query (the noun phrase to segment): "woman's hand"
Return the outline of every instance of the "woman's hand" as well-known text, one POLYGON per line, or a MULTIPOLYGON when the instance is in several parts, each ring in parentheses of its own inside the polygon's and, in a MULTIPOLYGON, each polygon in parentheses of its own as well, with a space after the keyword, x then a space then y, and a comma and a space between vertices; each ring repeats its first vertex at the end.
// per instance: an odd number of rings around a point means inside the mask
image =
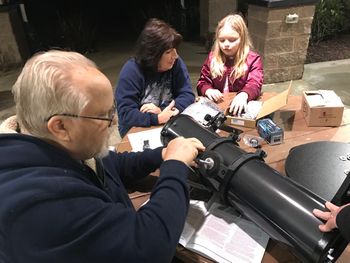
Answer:
POLYGON ((152 103, 146 103, 148 104, 143 104, 140 109, 140 112, 145 113, 150 113, 157 114, 161 113, 161 109, 152 103))
POLYGON ((165 109, 158 114, 158 123, 161 124, 165 123, 166 122, 173 116, 177 115, 179 112, 180 111, 176 108, 175 107, 175 101, 173 100, 165 109))
POLYGON ((205 96, 208 98, 213 101, 218 102, 222 101, 224 97, 222 93, 219 90, 215 89, 208 89, 207 91, 206 89, 205 96))
POLYGON ((245 92, 240 92, 242 93, 238 93, 231 102, 229 112, 233 114, 231 115, 238 115, 246 111, 247 107, 248 94, 245 92))

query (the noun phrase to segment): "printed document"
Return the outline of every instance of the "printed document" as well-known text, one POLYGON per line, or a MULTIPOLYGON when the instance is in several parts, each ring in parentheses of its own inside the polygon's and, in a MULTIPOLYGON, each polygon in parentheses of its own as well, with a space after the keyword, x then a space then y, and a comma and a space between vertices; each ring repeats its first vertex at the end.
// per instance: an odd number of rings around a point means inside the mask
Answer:
POLYGON ((261 262, 263 256, 269 239, 268 235, 252 222, 242 217, 231 207, 214 202, 210 205, 202 201, 191 200, 189 212, 179 243, 188 249, 218 262, 222 262, 227 263, 231 262, 238 263, 256 263, 261 262))

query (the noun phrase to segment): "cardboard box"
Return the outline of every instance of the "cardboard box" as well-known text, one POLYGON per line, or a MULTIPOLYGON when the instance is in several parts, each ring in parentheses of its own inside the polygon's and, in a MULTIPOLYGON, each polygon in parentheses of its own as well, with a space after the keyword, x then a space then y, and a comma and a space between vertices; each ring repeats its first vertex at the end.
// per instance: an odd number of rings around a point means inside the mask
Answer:
POLYGON ((336 94, 333 90, 320 90, 316 91, 304 91, 302 101, 302 109, 304 117, 308 126, 340 126, 342 122, 342 118, 344 109, 344 106, 341 100, 336 94))
POLYGON ((280 93, 265 100, 264 97, 264 93, 261 100, 261 106, 259 111, 255 119, 247 119, 236 116, 229 115, 228 113, 228 109, 226 109, 225 114, 227 119, 225 123, 228 125, 241 126, 251 128, 255 128, 256 126, 256 122, 260 119, 270 114, 287 105, 288 99, 291 89, 291 82, 288 88, 284 91, 280 93))

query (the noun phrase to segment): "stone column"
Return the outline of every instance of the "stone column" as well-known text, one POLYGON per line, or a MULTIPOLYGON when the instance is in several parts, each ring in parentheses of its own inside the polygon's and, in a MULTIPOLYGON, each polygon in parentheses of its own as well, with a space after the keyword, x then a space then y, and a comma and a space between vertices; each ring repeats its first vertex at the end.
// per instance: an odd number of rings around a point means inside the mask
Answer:
MULTIPOLYGON (((311 26, 315 9, 315 1, 306 0, 298 1, 299 6, 292 6, 297 1, 279 0, 277 5, 273 6, 273 2, 265 1, 263 6, 254 4, 249 4, 248 13, 248 28, 253 41, 254 46, 263 58, 264 68, 264 83, 272 83, 298 79, 302 78, 311 30, 311 26)), ((259 1, 250 1, 254 3, 259 1)))
POLYGON ((207 42, 208 47, 211 48, 211 45, 217 24, 222 18, 231 13, 237 12, 237 0, 200 0, 200 35, 201 39, 207 42))
POLYGON ((22 22, 17 9, 15 6, 0 6, 0 23, 1 27, 0 34, 0 71, 6 71, 17 67, 22 64, 27 59, 29 55, 29 51, 26 38, 24 33, 23 28, 22 22))

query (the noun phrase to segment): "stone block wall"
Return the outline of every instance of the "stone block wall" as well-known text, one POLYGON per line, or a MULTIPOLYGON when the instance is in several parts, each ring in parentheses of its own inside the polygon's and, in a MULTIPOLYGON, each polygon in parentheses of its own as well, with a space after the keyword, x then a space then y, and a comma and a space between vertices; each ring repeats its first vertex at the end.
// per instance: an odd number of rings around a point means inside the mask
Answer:
POLYGON ((315 5, 311 5, 282 7, 275 8, 253 5, 249 5, 248 12, 248 27, 255 49, 259 52, 263 59, 264 67, 264 83, 272 83, 298 79, 302 78, 309 40, 311 32, 311 26, 315 9, 315 5), (286 16, 290 14, 298 14, 298 23, 286 23, 286 16))
POLYGON ((200 0, 200 35, 201 39, 209 42, 208 44, 210 45, 218 23, 222 18, 231 13, 235 13, 237 10, 237 0, 200 0))
POLYGON ((18 10, 15 8, 9 8, 8 7, 0 9, 0 23, 1 27, 0 34, 0 71, 7 71, 20 65, 22 65, 24 60, 28 57, 29 53, 28 49, 25 46, 26 42, 21 21, 19 17, 18 10))

